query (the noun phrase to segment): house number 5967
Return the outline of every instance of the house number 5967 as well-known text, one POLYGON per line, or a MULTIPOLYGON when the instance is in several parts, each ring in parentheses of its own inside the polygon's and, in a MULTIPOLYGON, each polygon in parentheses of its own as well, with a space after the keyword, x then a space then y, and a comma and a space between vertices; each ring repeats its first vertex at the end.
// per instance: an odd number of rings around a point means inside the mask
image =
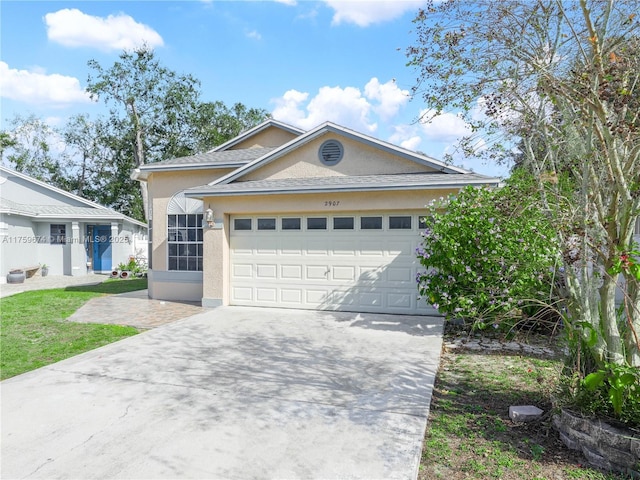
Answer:
POLYGON ((325 201, 324 204, 325 207, 331 207, 338 206, 340 203, 340 201, 336 201, 334 200, 332 201, 325 201))

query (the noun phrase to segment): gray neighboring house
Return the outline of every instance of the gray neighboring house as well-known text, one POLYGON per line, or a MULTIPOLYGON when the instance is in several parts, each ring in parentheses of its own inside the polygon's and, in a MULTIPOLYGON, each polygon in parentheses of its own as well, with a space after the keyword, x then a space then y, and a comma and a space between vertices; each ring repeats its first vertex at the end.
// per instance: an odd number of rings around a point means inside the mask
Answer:
POLYGON ((147 225, 132 218, 6 167, 0 165, 0 283, 6 283, 7 274, 14 269, 30 269, 33 275, 35 267, 47 264, 51 275, 81 276, 90 273, 110 273, 120 263, 128 263, 130 256, 147 256, 148 234, 147 225))

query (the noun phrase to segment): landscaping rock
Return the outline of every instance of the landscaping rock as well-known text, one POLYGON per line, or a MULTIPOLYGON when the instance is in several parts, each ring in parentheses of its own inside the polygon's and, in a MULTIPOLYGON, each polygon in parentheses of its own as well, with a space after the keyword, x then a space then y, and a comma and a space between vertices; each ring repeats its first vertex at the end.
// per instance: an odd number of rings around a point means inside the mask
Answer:
POLYGON ((538 419, 543 415, 543 411, 537 407, 530 405, 525 406, 509 406, 509 416, 513 422, 529 422, 534 421, 538 419))

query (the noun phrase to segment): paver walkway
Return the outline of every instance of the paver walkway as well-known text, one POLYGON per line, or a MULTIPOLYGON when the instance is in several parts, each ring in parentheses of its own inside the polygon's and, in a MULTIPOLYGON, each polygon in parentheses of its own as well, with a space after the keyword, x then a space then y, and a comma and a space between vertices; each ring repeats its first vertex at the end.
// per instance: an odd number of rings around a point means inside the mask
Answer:
MULTIPOLYGON (((67 319, 69 321, 83 323, 115 324, 131 326, 143 330, 157 327, 184 318, 201 313, 205 311, 198 302, 178 302, 158 300, 148 298, 148 289, 120 294, 103 296, 90 300, 67 319)), ((0 297, 5 297, 26 291, 47 289, 64 288, 71 286, 90 285, 97 285, 108 279, 108 275, 93 274, 80 277, 64 276, 50 276, 44 277, 37 275, 19 284, 0 284, 0 297)))
POLYGON ((126 293, 95 298, 90 300, 67 319, 71 321, 81 323, 93 323, 126 325, 141 329, 149 329, 206 311, 196 302, 178 302, 158 300, 148 298, 148 289, 126 293))
POLYGON ((0 284, 0 297, 5 297, 26 291, 47 289, 64 288, 69 286, 90 285, 97 285, 107 280, 110 276, 103 274, 89 274, 84 276, 51 275, 44 277, 37 275, 25 280, 23 283, 6 283, 0 284))

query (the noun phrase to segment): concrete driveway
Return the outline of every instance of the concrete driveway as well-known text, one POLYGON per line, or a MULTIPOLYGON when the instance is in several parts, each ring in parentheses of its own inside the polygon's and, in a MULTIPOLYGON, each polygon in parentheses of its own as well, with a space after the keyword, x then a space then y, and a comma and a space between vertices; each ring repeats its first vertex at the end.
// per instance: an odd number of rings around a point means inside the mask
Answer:
POLYGON ((433 317, 338 313, 223 306, 0 383, 2 423, 1 478, 128 479, 196 478, 207 479, 326 478, 408 479, 416 477, 435 374, 438 364, 442 339, 442 319, 433 317))

